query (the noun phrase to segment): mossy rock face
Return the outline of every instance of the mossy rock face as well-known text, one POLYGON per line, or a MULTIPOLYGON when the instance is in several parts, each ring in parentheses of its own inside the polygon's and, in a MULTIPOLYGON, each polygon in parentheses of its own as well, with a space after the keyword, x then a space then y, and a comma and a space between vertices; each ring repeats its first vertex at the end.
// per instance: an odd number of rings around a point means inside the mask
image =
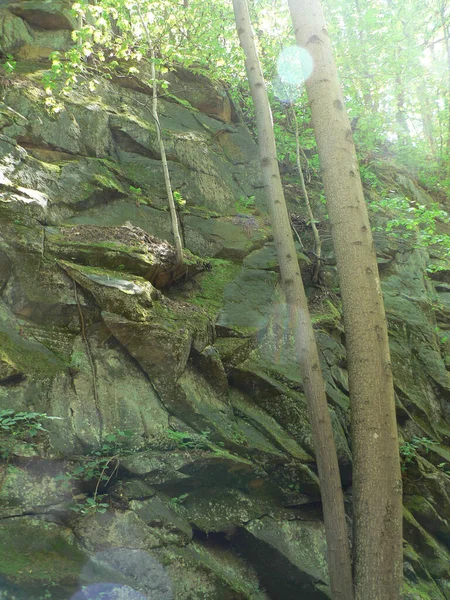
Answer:
POLYGON ((405 582, 403 589, 403 594, 404 600, 447 600, 448 596, 448 591, 445 596, 434 581, 425 581, 417 579, 414 582, 405 582))
MULTIPOLYGON (((1 492, 5 514, 0 530, 5 531, 4 574, 9 595, 36 600, 48 592, 57 600, 66 600, 85 585, 94 593, 135 593, 164 600, 257 600, 329 597, 325 565, 323 527, 310 504, 319 502, 319 489, 307 411, 267 215, 256 146, 220 85, 184 71, 170 72, 173 98, 160 98, 158 105, 173 187, 187 203, 177 207, 186 258, 181 268, 141 241, 156 235, 166 250, 173 240, 157 136, 150 104, 149 65, 141 64, 141 79, 128 76, 100 81, 94 93, 81 86, 66 97, 63 111, 51 115, 44 107, 42 59, 71 42, 67 2, 0 2, 0 44, 3 54, 11 52, 20 60, 0 104, 0 226, 0 408, 42 412, 62 418, 44 423, 48 432, 35 445, 2 437, 2 448, 14 456, 1 492), (53 476, 72 462, 89 460, 117 430, 134 432, 132 450, 111 460, 117 468, 105 486, 106 514, 70 515, 69 524, 91 556, 89 562, 68 530, 44 519, 67 514, 67 500, 53 476), (61 539, 56 548, 63 548, 55 560, 50 539, 61 539), (197 262, 188 249, 202 257, 209 266, 197 262), (20 516, 38 512, 40 519, 20 516), (126 230, 136 236, 119 237, 126 230)), ((405 470, 406 536, 405 571, 407 598, 449 597, 448 553, 450 425, 447 335, 450 319, 448 262, 436 261, 437 270, 429 278, 422 274, 433 259, 407 242, 379 234, 376 243, 391 334, 391 348, 403 440, 426 436, 439 443, 420 450, 405 470)), ((324 226, 324 255, 329 263, 320 287, 307 288, 345 486, 350 483, 348 376, 333 255, 324 226)), ((399 180, 390 166, 383 182, 425 203, 429 201, 405 174, 399 180)), ((73 493, 92 494, 92 482, 75 482, 73 493)), ((298 246, 298 256, 305 276, 310 266, 298 246)), ((303 241, 308 250, 313 242, 309 228, 303 241)))
POLYGON ((110 124, 113 134, 123 149, 152 158, 159 158, 159 150, 156 129, 156 125, 152 122, 146 122, 135 115, 131 114, 127 115, 115 115, 111 117, 110 124))
MULTIPOLYGON (((272 243, 267 243, 261 248, 254 251, 244 258, 243 262, 243 266, 254 269, 272 270, 276 272, 279 268, 278 258, 276 254, 275 245, 272 243)), ((297 252, 297 258, 301 267, 310 263, 310 261, 304 253, 301 250, 300 246, 297 241, 295 244, 297 252)))
MULTIPOLYGON (((314 455, 311 433, 298 362, 296 356, 293 339, 285 306, 279 301, 273 309, 274 314, 270 319, 264 334, 259 336, 257 346, 249 351, 245 359, 229 366, 230 381, 237 387, 256 400, 257 406, 272 417, 303 449, 307 455, 314 455)), ((329 335, 319 332, 317 337, 323 360, 322 367, 327 386, 327 392, 339 411, 330 410, 342 473, 345 481, 349 481, 351 457, 346 435, 347 422, 343 413, 348 407, 348 398, 341 392, 341 387, 346 384, 346 371, 338 366, 345 360, 345 351, 342 345, 329 335)))
POLYGON ((196 285, 192 292, 187 294, 186 299, 200 307, 215 319, 223 304, 223 300, 224 291, 228 283, 234 279, 240 270, 240 265, 232 261, 209 259, 209 269, 196 278, 196 285))
POLYGON ((51 598, 63 600, 75 592, 78 586, 80 573, 87 559, 86 554, 78 548, 74 535, 70 529, 31 516, 23 516, 12 519, 3 520, 0 524, 0 545, 1 551, 0 572, 11 597, 15 597, 25 600, 38 600, 47 589, 51 591, 51 598))
POLYGON ((255 427, 260 432, 264 434, 266 441, 271 443, 269 447, 273 453, 275 448, 280 452, 285 452, 304 464, 312 463, 313 459, 301 446, 298 442, 288 435, 285 429, 281 427, 279 423, 265 411, 258 406, 253 400, 252 396, 243 393, 235 388, 230 391, 230 399, 235 415, 243 418, 244 422, 255 427))
POLYGON ((207 256, 229 260, 236 260, 241 259, 255 249, 263 245, 269 236, 267 228, 260 218, 247 215, 223 218, 205 218, 187 215, 183 220, 187 247, 194 253, 202 257, 207 256))
POLYGON ((143 550, 159 547, 161 542, 158 529, 147 527, 135 512, 127 510, 122 512, 111 511, 83 516, 73 525, 73 529, 78 539, 86 550, 91 553, 95 553, 114 548, 126 548, 143 550))
POLYGON ((260 585, 255 570, 239 556, 229 548, 225 547, 217 540, 206 541, 189 545, 185 548, 175 548, 161 551, 159 555, 174 583, 174 591, 177 599, 188 600, 195 597, 201 600, 269 600, 269 596, 260 585), (186 573, 184 578, 179 577, 180 572, 186 573))
POLYGON ((435 536, 439 540, 449 547, 450 544, 450 528, 449 523, 444 517, 440 515, 434 505, 425 498, 421 496, 411 496, 405 498, 404 504, 414 517, 424 528, 435 536))
POLYGON ((165 210, 157 209, 147 205, 137 203, 132 197, 121 202, 117 202, 107 203, 107 209, 105 213, 105 205, 101 203, 77 213, 67 219, 67 223, 73 225, 87 225, 115 227, 123 226, 127 222, 142 229, 151 235, 166 240, 170 243, 173 243, 173 237, 169 212, 165 210))
MULTIPOLYGON (((65 360, 61 360, 55 365, 42 363, 42 358, 36 350, 37 344, 30 349, 29 359, 21 371, 24 375, 10 386, 0 387, 0 407, 23 411, 32 407, 36 410, 61 419, 47 422, 45 426, 49 433, 52 451, 66 456, 99 446, 101 437, 119 430, 131 430, 138 440, 158 438, 161 431, 168 428, 168 415, 144 373, 129 356, 124 355, 121 346, 111 338, 111 331, 99 326, 93 328, 86 334, 93 363, 90 361, 85 341, 81 335, 71 340, 70 351, 65 360), (94 384, 97 392, 97 401, 94 395, 94 384)), ((54 360, 55 355, 44 348, 54 360)))
POLYGON ((404 537, 417 551, 423 564, 434 579, 447 578, 450 555, 447 548, 430 535, 418 522, 406 508, 404 508, 404 537))
POLYGON ((232 104, 226 92, 219 83, 213 82, 206 77, 202 76, 193 76, 189 70, 181 68, 166 74, 170 84, 171 92, 175 97, 179 97, 185 100, 202 113, 226 123, 231 123, 231 118, 232 104))
POLYGON ((113 334, 138 362, 144 371, 152 378, 162 379, 170 376, 170 381, 177 381, 185 369, 192 346, 201 351, 211 343, 213 332, 211 323, 205 314, 188 305, 180 305, 166 300, 155 303, 153 307, 146 310, 146 318, 139 321, 131 320, 117 314, 106 312, 101 313, 103 320, 113 334))
POLYGON ((15 106, 15 110, 28 120, 20 134, 26 142, 50 148, 56 148, 70 154, 85 154, 80 127, 72 112, 64 111, 52 118, 46 113, 43 103, 43 90, 35 86, 29 86, 24 94, 22 90, 13 88, 7 92, 6 104, 15 106))
POLYGON ((9 4, 8 9, 14 14, 33 26, 37 26, 43 29, 66 29, 73 30, 77 25, 76 17, 71 12, 70 1, 64 0, 49 3, 33 0, 26 0, 19 3, 9 4))
POLYGON ((24 44, 31 44, 33 40, 31 32, 22 19, 15 16, 5 8, 0 8, 0 28, 1 34, 0 38, 1 50, 5 55, 9 53, 17 52, 24 44))
POLYGON ((85 519, 76 526, 77 537, 95 553, 80 574, 81 582, 90 589, 106 590, 105 584, 127 587, 150 596, 170 600, 174 598, 185 600, 193 597, 214 600, 218 598, 225 600, 267 600, 267 596, 261 591, 254 570, 235 554, 207 542, 187 543, 188 539, 184 537, 184 543, 171 545, 167 535, 173 541, 177 523, 181 526, 182 518, 174 515, 171 522, 167 522, 167 510, 147 503, 134 503, 135 510, 143 516, 144 522, 131 512, 120 514, 108 513, 85 519), (168 545, 151 549, 158 539, 166 539, 168 545), (165 530, 164 521, 171 527, 172 532, 165 530))
POLYGON ((289 521, 279 520, 275 517, 264 516, 254 520, 236 533, 234 540, 241 552, 253 565, 269 594, 288 600, 293 600, 303 595, 314 600, 325 600, 330 598, 325 554, 326 548, 323 525, 318 521, 289 521))
POLYGON ((450 520, 450 512, 448 508, 448 503, 450 484, 450 478, 446 469, 447 462, 443 462, 442 449, 448 456, 448 450, 437 445, 435 450, 428 451, 425 446, 419 448, 413 461, 404 465, 405 473, 404 485, 405 505, 418 522, 429 532, 445 545, 449 544, 448 527, 450 520), (420 456, 419 452, 423 452, 426 456, 420 456), (430 459, 437 465, 431 464, 430 459))
POLYGON ((399 254, 391 272, 382 282, 387 317, 389 324, 391 354, 395 384, 400 394, 400 398, 404 406, 418 423, 426 423, 428 431, 435 431, 434 435, 440 436, 438 432, 447 415, 446 403, 439 399, 450 391, 450 379, 441 353, 436 327, 436 303, 437 295, 425 274, 426 258, 423 251, 415 250, 408 253, 399 254), (442 391, 436 395, 436 386, 442 391))
MULTIPOLYGON (((254 349, 256 342, 256 335, 252 336, 242 337, 218 337, 215 343, 215 347, 219 353, 222 361, 229 371, 229 367, 242 362, 248 357, 250 352, 254 349)), ((231 333, 235 333, 235 329, 231 329, 217 327, 216 330, 219 333, 224 333, 224 331, 231 333)))
POLYGON ((81 575, 83 593, 74 597, 74 600, 83 600, 87 595, 94 598, 109 597, 131 599, 153 598, 163 600, 174 600, 172 583, 165 569, 159 561, 152 556, 150 552, 138 549, 131 549, 127 546, 123 548, 112 548, 95 553, 86 564, 81 575))
MULTIPOLYGON (((180 504, 179 510, 195 529, 206 533, 230 531, 256 518, 260 517, 268 511, 271 512, 271 501, 266 499, 234 489, 228 489, 220 485, 221 481, 213 481, 210 489, 193 490, 180 504)), ((286 519, 289 514, 286 509, 286 519)))
POLYGON ((168 415, 146 376, 132 358, 123 354, 122 348, 111 336, 111 332, 104 327, 98 326, 89 330, 88 341, 92 358, 91 364, 86 348, 85 340, 80 336, 76 339, 66 375, 55 378, 48 393, 47 410, 49 414, 64 417, 64 421, 54 421, 48 427, 54 445, 64 454, 73 453, 80 443, 87 448, 97 447, 102 436, 121 430, 128 430, 134 433, 136 441, 158 437, 161 431, 168 428, 168 415), (95 401, 93 389, 95 383, 97 391, 97 401, 95 401), (94 379, 92 364, 96 374, 94 379))
POLYGON ((258 330, 263 329, 268 323, 273 314, 277 311, 276 298, 276 288, 278 281, 278 274, 272 271, 242 268, 236 278, 224 288, 224 305, 218 319, 218 325, 232 327, 252 327, 258 330))
POLYGON ((28 336, 24 331, 16 318, 3 302, 0 302, 0 338, 2 350, 3 364, 5 374, 14 375, 22 374, 25 376, 49 376, 54 375, 64 370, 65 366, 63 361, 33 336, 28 336))
POLYGON ((21 373, 20 369, 19 369, 3 350, 0 350, 0 381, 4 381, 19 376, 21 373))
POLYGON ((227 375, 219 354, 215 347, 212 345, 208 345, 200 352, 193 351, 191 357, 193 363, 204 376, 210 384, 214 386, 217 395, 223 394, 224 398, 228 393, 228 382, 227 375))
POLYGON ((70 216, 73 211, 82 211, 99 205, 103 206, 109 203, 126 197, 129 192, 122 184, 118 178, 118 169, 114 169, 113 165, 107 161, 90 158, 73 157, 70 161, 60 161, 58 176, 51 186, 53 203, 51 212, 55 219, 70 216))
MULTIPOLYGON (((65 228, 47 228, 48 249, 59 259, 58 264, 68 272, 70 269, 70 276, 79 279, 84 272, 84 285, 89 287, 88 280, 100 282, 105 286, 115 287, 107 282, 122 279, 119 273, 134 274, 143 277, 158 288, 164 288, 182 277, 191 276, 206 268, 206 262, 186 257, 182 263, 176 259, 175 249, 165 241, 148 235, 145 231, 130 224, 120 228, 113 228, 88 226, 65 228), (70 266, 71 263, 64 263, 67 258, 85 267, 70 266)), ((132 281, 130 283, 130 294, 132 289, 132 281)))
MULTIPOLYGON (((8 466, 2 476, 2 487, 0 491, 0 518, 15 517, 35 511, 49 511, 53 507, 67 507, 71 501, 71 493, 54 478, 58 472, 58 466, 38 460, 34 462, 30 460, 29 464, 23 467, 8 466)), ((20 445, 16 450, 12 444, 10 453, 20 452, 20 445)))
POLYGON ((141 501, 132 501, 129 506, 148 526, 158 529, 161 537, 167 545, 173 544, 184 545, 190 542, 193 534, 192 529, 187 520, 178 510, 179 504, 183 499, 177 503, 178 498, 172 499, 167 503, 157 496, 155 496, 149 499, 141 501))

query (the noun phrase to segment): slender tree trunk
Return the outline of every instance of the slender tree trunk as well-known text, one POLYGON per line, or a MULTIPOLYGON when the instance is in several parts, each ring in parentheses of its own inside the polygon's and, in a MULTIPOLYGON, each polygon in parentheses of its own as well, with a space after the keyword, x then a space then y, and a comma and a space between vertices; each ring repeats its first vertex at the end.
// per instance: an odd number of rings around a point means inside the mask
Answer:
POLYGON ((315 223, 315 220, 306 186, 300 159, 301 149, 298 122, 297 117, 293 103, 290 106, 295 129, 296 153, 296 162, 299 175, 301 189, 304 198, 314 237, 314 252, 316 259, 313 275, 313 282, 316 283, 319 278, 321 255, 321 249, 322 245, 319 233, 315 223))
POLYGON ((151 71, 153 92, 152 111, 153 118, 156 124, 157 135, 160 151, 166 190, 168 201, 174 240, 177 264, 183 262, 183 251, 181 238, 178 223, 178 218, 173 195, 165 148, 158 114, 157 101, 157 87, 154 46, 152 45, 150 36, 147 25, 144 19, 138 1, 136 5, 139 17, 145 33, 148 46, 151 48, 151 71))
MULTIPOLYGON (((396 97, 397 111, 395 117, 397 125, 397 134, 399 143, 403 147, 407 145, 410 141, 410 137, 405 108, 405 93, 401 75, 398 73, 396 77, 397 93, 396 97)), ((396 57, 399 62, 401 57, 396 57)))
POLYGON ((332 427, 318 355, 317 348, 293 240, 278 167, 270 107, 252 32, 248 8, 246 0, 233 0, 237 29, 246 58, 246 67, 255 109, 262 171, 284 291, 290 314, 290 323, 294 333, 296 350, 309 411, 319 474, 328 550, 328 562, 333 600, 351 600, 353 596, 350 556, 342 490, 332 427))
POLYGON ((326 27, 319 0, 288 0, 297 42, 311 53, 314 63, 314 70, 306 85, 321 165, 321 169, 337 262, 343 306, 350 388, 353 462, 354 538, 355 542, 354 561, 355 590, 357 600, 397 600, 401 597, 402 575, 402 491, 393 382, 385 314, 372 236, 349 122, 326 27))
POLYGON ((432 109, 430 105, 429 94, 425 83, 420 83, 418 87, 416 95, 420 100, 420 108, 423 133, 425 138, 429 145, 432 157, 436 158, 438 151, 433 129, 432 109))
POLYGON ((367 55, 368 57, 367 48, 367 41, 363 24, 364 14, 361 8, 359 0, 355 0, 355 7, 357 15, 356 24, 358 44, 362 51, 360 54, 359 58, 361 62, 361 70, 363 83, 361 85, 361 93, 366 110, 371 113, 375 112, 375 104, 372 95, 372 79, 371 70, 368 66, 367 55))

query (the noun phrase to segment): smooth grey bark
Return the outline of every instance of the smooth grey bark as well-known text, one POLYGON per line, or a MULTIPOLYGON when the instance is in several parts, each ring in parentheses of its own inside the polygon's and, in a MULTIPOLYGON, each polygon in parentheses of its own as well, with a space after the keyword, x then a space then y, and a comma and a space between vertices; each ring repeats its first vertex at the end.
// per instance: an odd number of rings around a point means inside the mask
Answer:
POLYGON ((321 247, 322 249, 321 239, 316 224, 311 204, 307 190, 300 159, 301 149, 298 122, 293 104, 290 105, 291 111, 295 129, 296 155, 296 163, 300 181, 300 185, 305 202, 314 238, 314 252, 316 261, 313 276, 313 282, 317 283, 319 277, 321 258, 321 247))
POLYGON ((151 40, 148 28, 138 2, 136 6, 141 23, 143 27, 148 45, 151 50, 151 68, 153 96, 152 101, 152 115, 156 125, 157 135, 160 151, 167 197, 175 246, 176 259, 177 263, 183 263, 183 251, 181 238, 179 230, 177 213, 174 200, 167 160, 162 132, 160 124, 157 105, 158 105, 157 86, 155 60, 155 52, 151 40))
POLYGON ((297 258, 279 172, 271 114, 267 93, 256 49, 246 0, 233 0, 237 30, 246 58, 246 68, 255 109, 261 165, 282 281, 290 316, 290 326, 293 330, 297 355, 310 417, 320 483, 327 542, 327 556, 333 600, 352 600, 353 593, 350 555, 342 489, 333 432, 319 360, 317 347, 297 258))
POLYGON ((332 50, 319 0, 288 0, 297 43, 311 53, 314 65, 313 74, 305 81, 319 155, 337 263, 344 312, 351 407, 353 474, 354 576, 356 600, 397 600, 401 598, 402 576, 402 487, 392 371, 385 314, 372 235, 357 162, 350 124, 345 108, 332 50))

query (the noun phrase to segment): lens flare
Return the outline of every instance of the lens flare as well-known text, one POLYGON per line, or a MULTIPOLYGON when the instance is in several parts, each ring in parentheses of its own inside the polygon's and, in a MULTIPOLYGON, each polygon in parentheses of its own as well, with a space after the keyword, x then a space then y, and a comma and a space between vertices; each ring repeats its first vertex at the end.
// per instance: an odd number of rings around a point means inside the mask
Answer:
POLYGON ((310 54, 306 49, 296 46, 289 46, 282 50, 277 61, 277 68, 278 76, 273 84, 275 93, 280 100, 285 101, 292 101, 298 98, 301 94, 303 85, 313 71, 313 60, 310 54))
POLYGON ((84 566, 80 574, 81 590, 70 600, 96 600, 100 598, 107 600, 173 600, 172 586, 169 577, 164 568, 157 559, 140 549, 117 548, 112 548, 100 551, 93 555, 84 566))
POLYGON ((283 49, 277 61, 277 72, 282 82, 290 85, 299 86, 303 85, 306 80, 311 74, 313 70, 313 60, 310 54, 306 49, 296 46, 290 46, 283 49))
POLYGON ((71 600, 97 600, 101 598, 105 600, 146 600, 146 597, 127 585, 114 584, 108 583, 99 583, 84 587, 73 596, 72 596, 71 600))

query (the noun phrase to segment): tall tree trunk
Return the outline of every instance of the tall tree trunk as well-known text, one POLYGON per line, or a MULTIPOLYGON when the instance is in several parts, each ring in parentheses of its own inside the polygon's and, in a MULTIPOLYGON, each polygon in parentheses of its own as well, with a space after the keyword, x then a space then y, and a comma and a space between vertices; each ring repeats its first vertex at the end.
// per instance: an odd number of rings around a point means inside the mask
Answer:
POLYGON ((166 190, 169 207, 177 263, 183 263, 183 251, 181 238, 179 230, 177 213, 174 200, 167 160, 162 132, 159 119, 157 106, 158 102, 156 73, 155 60, 155 52, 154 47, 151 42, 149 31, 138 2, 136 6, 141 23, 145 33, 147 43, 151 51, 151 70, 153 94, 152 105, 152 115, 156 125, 157 135, 160 151, 166 190))
POLYGON ((297 356, 308 406, 319 474, 328 550, 328 562, 333 600, 352 600, 353 591, 350 556, 342 490, 332 427, 318 355, 317 347, 297 258, 279 172, 271 114, 267 93, 256 49, 246 0, 233 0, 237 29, 246 58, 246 68, 255 108, 262 173, 267 196, 275 244, 279 261, 282 282, 290 315, 290 325, 293 329, 297 356))
POLYGON ((296 163, 300 181, 300 185, 305 202, 310 223, 314 238, 314 251, 316 262, 314 268, 312 279, 314 283, 318 283, 321 264, 321 247, 322 249, 321 239, 316 224, 305 182, 300 158, 301 150, 299 130, 297 116, 295 110, 294 105, 290 103, 290 107, 295 129, 296 155, 296 163))
POLYGON ((314 70, 306 85, 321 165, 321 169, 337 262, 343 305, 350 387, 353 461, 354 538, 355 542, 354 559, 355 591, 357 600, 397 600, 401 597, 402 575, 402 489, 394 394, 386 320, 372 236, 349 121, 345 108, 332 50, 319 0, 288 0, 297 42, 313 56, 314 70))
POLYGON ((432 109, 430 105, 429 94, 425 83, 421 82, 418 86, 416 94, 420 101, 420 109, 423 132, 425 139, 428 143, 432 157, 436 159, 438 152, 436 141, 434 134, 433 127, 432 109))
POLYGON ((363 22, 364 18, 364 14, 360 4, 359 0, 355 0, 355 7, 357 15, 356 24, 358 45, 361 50, 359 57, 361 64, 362 81, 361 88, 361 94, 367 113, 371 112, 372 113, 376 112, 375 103, 372 96, 372 77, 371 70, 368 65, 367 38, 363 22))
MULTIPOLYGON (((405 93, 402 78, 400 74, 397 74, 396 79, 397 90, 396 91, 396 99, 397 111, 395 117, 397 128, 397 135, 400 146, 405 147, 410 141, 410 137, 405 108, 405 93)), ((396 60, 400 61, 399 56, 396 60)))

